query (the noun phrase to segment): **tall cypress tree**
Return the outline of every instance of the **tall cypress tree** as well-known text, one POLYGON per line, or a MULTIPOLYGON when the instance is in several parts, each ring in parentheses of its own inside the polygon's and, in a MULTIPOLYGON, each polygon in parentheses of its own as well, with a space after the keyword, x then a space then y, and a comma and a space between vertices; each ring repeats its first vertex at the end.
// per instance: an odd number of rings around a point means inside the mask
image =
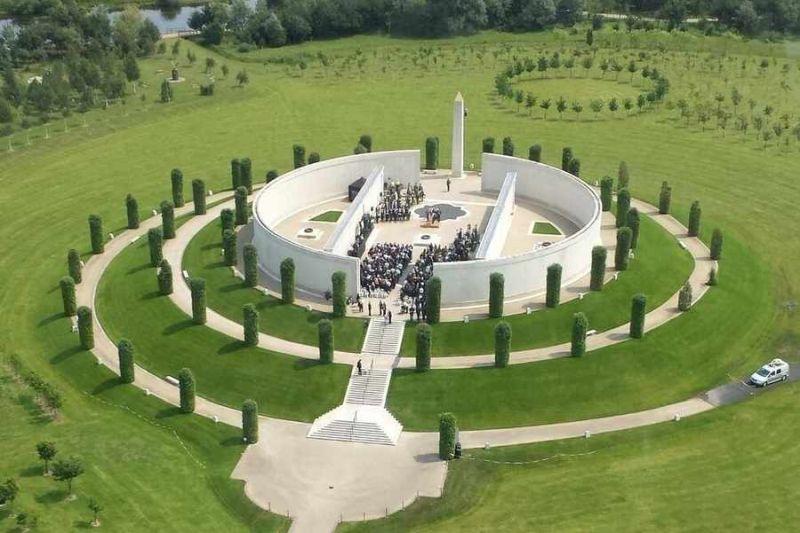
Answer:
POLYGON ((235 215, 233 209, 226 208, 221 210, 220 215, 221 234, 224 234, 226 230, 234 231, 235 225, 235 215))
POLYGON ((512 333, 510 324, 504 321, 500 321, 494 328, 495 363, 495 367, 500 368, 505 368, 508 364, 510 353, 510 344, 512 333))
POLYGON ((281 297, 284 304, 291 304, 294 302, 295 282, 295 267, 293 259, 289 258, 285 258, 280 264, 281 284, 281 297))
POLYGON ((259 439, 258 422, 258 405, 253 399, 248 399, 243 402, 242 411, 242 424, 243 438, 247 444, 253 444, 257 443, 259 439))
POLYGON ((630 245, 631 249, 636 249, 638 245, 638 241, 640 233, 640 215, 637 208, 633 207, 628 211, 627 220, 627 227, 631 229, 631 241, 630 245))
POLYGON ((606 176, 601 179, 600 186, 601 191, 600 196, 603 211, 608 213, 611 209, 613 200, 613 190, 614 182, 612 178, 606 176))
POLYGON ((483 139, 482 144, 482 153, 494 153, 495 145, 495 137, 488 137, 483 139))
POLYGON ((192 310, 193 322, 196 324, 206 324, 206 286, 204 278, 191 278, 189 283, 190 287, 192 303, 192 310))
POLYGON ((440 318, 441 296, 441 279, 437 276, 432 276, 426 283, 425 295, 426 301, 425 301, 427 320, 428 324, 435 324, 439 322, 440 318))
POLYGON ((504 298, 504 276, 500 273, 491 273, 489 280, 490 289, 489 292, 489 316, 492 318, 499 318, 503 316, 504 298))
POLYGON ((166 259, 162 259, 159 265, 159 270, 157 276, 159 291, 160 295, 170 295, 173 291, 173 278, 171 265, 166 259))
POLYGON ((562 276, 562 265, 555 263, 548 266, 547 270, 546 287, 546 307, 553 308, 557 307, 560 301, 560 291, 562 276))
POLYGON ((252 193, 253 189, 252 166, 252 162, 249 157, 245 157, 240 160, 240 186, 243 186, 246 190, 248 195, 252 193))
POLYGON ((183 175, 181 170, 177 168, 171 170, 171 179, 172 199, 175 207, 181 207, 185 204, 184 197, 184 190, 183 175))
POLYGON ((118 357, 120 376, 121 383, 131 384, 135 381, 134 346, 130 340, 124 338, 119 341, 117 346, 118 350, 118 357))
POLYGON ((659 214, 667 214, 670 212, 671 200, 671 192, 672 190, 667 181, 663 181, 659 195, 659 214))
POLYGON ((327 319, 323 319, 318 322, 318 335, 319 357, 320 363, 328 364, 333 362, 334 350, 334 334, 333 325, 331 321, 327 319))
POLYGON ((140 218, 139 211, 138 202, 133 195, 129 194, 126 197, 126 204, 127 226, 128 229, 135 229, 139 228, 140 224, 140 218))
POLYGON ((248 303, 243 306, 243 319, 244 341, 245 345, 254 346, 258 345, 259 335, 259 313, 254 304, 248 303))
POLYGON ((305 156, 306 152, 304 146, 297 144, 293 145, 293 158, 294 168, 299 168, 305 165, 305 156))
POLYGON ((192 185, 194 210, 194 215, 204 215, 206 212, 206 187, 204 181, 200 179, 196 179, 192 181, 192 185))
POLYGON ((232 266, 236 265, 237 259, 237 234, 230 230, 224 230, 222 238, 223 255, 225 266, 232 266))
POLYGON ((508 156, 514 156, 514 145, 513 141, 511 137, 504 137, 502 144, 502 151, 503 155, 508 156))
POLYGON ((689 236, 694 237, 698 236, 700 231, 700 227, 701 215, 702 213, 699 201, 694 201, 691 206, 689 215, 688 234, 689 236))
POLYGON ((538 144, 534 144, 529 147, 529 153, 528 157, 530 161, 541 162, 542 147, 538 144))
POLYGON ((164 239, 171 239, 175 238, 176 232, 175 220, 174 205, 168 201, 161 202, 162 226, 162 231, 164 239))
POLYGON ((72 277, 68 276, 63 276, 59 283, 61 291, 64 314, 67 316, 74 316, 77 312, 77 304, 75 287, 75 283, 72 277))
POLYGON ((76 284, 80 284, 82 280, 82 265, 80 256, 79 252, 75 249, 70 249, 67 256, 68 272, 69 276, 73 279, 76 284))
POLYGON ((629 191, 626 189, 620 189, 617 196, 616 228, 620 228, 626 225, 631 203, 631 197, 629 191))
POLYGON ((723 242, 723 235, 721 230, 716 227, 713 231, 711 240, 710 249, 710 256, 712 260, 720 260, 721 258, 723 242))
POLYGON ((588 320, 583 312, 579 312, 574 315, 571 342, 571 355, 574 357, 580 357, 584 355, 586 351, 586 339, 588 328, 588 320))
POLYGON ((150 259, 150 263, 152 267, 158 267, 163 258, 163 238, 161 228, 152 228, 148 230, 148 243, 150 259))
POLYGON ((180 402, 180 411, 186 414, 193 413, 195 409, 196 384, 195 379, 191 370, 187 368, 182 368, 178 374, 180 402))
POLYGON ((341 271, 335 271, 332 276, 332 293, 333 315, 336 318, 343 318, 346 314, 346 274, 341 271))
POLYGON ((619 271, 627 270, 629 263, 629 255, 632 236, 631 228, 624 227, 617 230, 615 257, 615 269, 619 271))
POLYGON ((633 297, 631 309, 630 332, 630 337, 638 339, 643 337, 644 333, 646 309, 646 296, 643 294, 638 294, 633 297))
POLYGON ((438 168, 439 145, 439 141, 438 137, 427 137, 425 145, 425 168, 429 170, 434 170, 438 168))
POLYGON ((603 289, 607 257, 607 251, 605 247, 599 245, 592 248, 592 256, 590 282, 590 289, 593 291, 600 291, 603 289))
POLYGON ((573 152, 571 147, 564 147, 562 150, 562 156, 561 169, 565 171, 569 171, 569 165, 573 157, 573 152))
POLYGON ((77 317, 79 338, 81 347, 86 350, 94 349, 93 315, 92 311, 86 306, 77 307, 77 317))
POLYGON ((241 175, 242 174, 241 163, 238 158, 231 159, 231 180, 232 190, 236 190, 242 184, 242 180, 241 175))
POLYGON ((89 216, 90 241, 93 254, 100 254, 104 252, 104 243, 105 241, 103 231, 103 226, 101 216, 93 214, 89 216))
POLYGON ((430 326, 425 323, 421 322, 416 325, 416 353, 415 366, 417 372, 424 372, 430 369, 431 347, 431 343, 432 331, 430 326))
POLYGON ((243 248, 244 276, 244 284, 248 287, 255 287, 258 282, 258 256, 256 247, 252 244, 248 243, 243 248))
POLYGON ((234 194, 235 198, 235 221, 237 225, 242 225, 247 224, 248 219, 247 190, 244 186, 241 186, 236 189, 234 194))
POLYGON ((439 418, 439 458, 444 461, 453 459, 455 455, 455 449, 458 430, 456 418, 452 413, 442 413, 439 418))

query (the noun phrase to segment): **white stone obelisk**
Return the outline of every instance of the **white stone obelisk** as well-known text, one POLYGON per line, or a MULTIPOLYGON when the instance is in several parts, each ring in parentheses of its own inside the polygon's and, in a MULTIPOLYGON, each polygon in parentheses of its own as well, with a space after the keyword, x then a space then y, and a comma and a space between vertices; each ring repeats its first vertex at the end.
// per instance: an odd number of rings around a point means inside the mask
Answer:
POLYGON ((452 177, 459 178, 463 176, 464 158, 464 101, 460 92, 455 96, 453 111, 453 124, 451 168, 452 172, 452 177))

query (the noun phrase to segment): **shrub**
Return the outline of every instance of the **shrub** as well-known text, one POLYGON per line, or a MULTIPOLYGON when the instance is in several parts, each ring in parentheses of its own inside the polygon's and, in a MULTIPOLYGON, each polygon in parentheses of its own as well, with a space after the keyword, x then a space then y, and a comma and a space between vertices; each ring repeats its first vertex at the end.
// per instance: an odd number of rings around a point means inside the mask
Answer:
POLYGON ((173 291, 173 282, 172 269, 170 264, 166 259, 162 259, 159 265, 159 270, 157 276, 159 291, 160 295, 170 295, 173 291))
POLYGON ((689 282, 687 281, 680 290, 678 300, 678 306, 679 310, 683 312, 687 311, 691 308, 693 296, 692 292, 692 288, 689 282))
POLYGON ((204 215, 206 212, 206 189, 204 180, 196 179, 192 181, 194 212, 195 215, 204 215))
POLYGON ((560 292, 562 273, 562 265, 555 263, 548 266, 547 270, 546 293, 546 306, 550 308, 554 308, 558 306, 560 301, 560 292))
POLYGON ((294 168, 299 168, 305 165, 305 147, 301 145, 295 144, 293 147, 293 158, 294 168))
POLYGON ((206 324, 206 286, 204 278, 191 278, 189 282, 192 301, 192 316, 194 324, 206 324))
POLYGON ((599 245, 592 248, 592 256, 590 280, 590 289, 593 291, 600 291, 603 289, 607 257, 607 249, 604 247, 599 245))
POLYGON ((699 235, 700 228, 701 214, 701 209, 699 201, 694 201, 691 206, 689 215, 688 232, 689 237, 695 237, 699 235))
POLYGON ((643 337, 644 329, 646 309, 646 296, 643 294, 637 294, 632 299, 630 329, 630 337, 638 339, 643 337))
POLYGON ((495 363, 495 367, 499 368, 503 368, 508 365, 510 348, 511 334, 511 327, 506 321, 501 321, 495 326, 494 331, 495 363))
POLYGON ((371 135, 367 134, 362 134, 359 139, 358 143, 366 148, 367 152, 372 152, 373 142, 371 135))
MULTIPOLYGON (((240 160, 240 185, 246 189, 248 195, 252 193, 253 188, 252 169, 252 162, 250 158, 246 157, 240 160)), ((317 154, 317 158, 319 157, 317 154)))
POLYGON ((627 270, 629 263, 629 255, 632 236, 632 232, 630 228, 624 227, 617 230, 615 257, 615 269, 618 271, 622 271, 627 270))
POLYGON ((625 188, 629 188, 630 183, 630 179, 629 170, 626 162, 621 160, 618 170, 618 179, 617 183, 619 189, 625 188))
POLYGON ((185 204, 183 189, 183 175, 181 170, 177 168, 171 170, 171 183, 173 203, 175 207, 181 207, 185 204))
POLYGON ((236 225, 242 225, 247 224, 248 219, 247 190, 245 187, 241 186, 236 189, 234 194, 235 198, 235 219, 236 225))
POLYGON ((577 158, 572 158, 569 163, 568 168, 569 173, 577 177, 581 176, 580 175, 580 160, 577 158))
POLYGON ((425 168, 429 170, 434 170, 438 168, 439 156, 439 141, 438 137, 427 137, 425 145, 425 168))
POLYGON ((637 208, 633 207, 628 211, 627 220, 627 227, 631 229, 631 243, 630 245, 631 249, 636 249, 638 246, 638 241, 640 233, 640 215, 637 208))
POLYGON ((188 414, 194 412, 195 408, 195 404, 196 384, 195 379, 189 368, 184 368, 179 371, 178 375, 180 402, 180 412, 188 414))
POLYGON ((341 271, 335 271, 332 276, 332 293, 333 315, 336 318, 341 318, 346 316, 346 274, 341 271))
POLYGON ((120 377, 121 382, 128 384, 133 383, 135 378, 134 353, 134 348, 131 341, 123 338, 118 342, 118 354, 120 377))
POLYGON ((453 414, 448 412, 439 415, 439 458, 442 460, 449 460, 453 459, 455 455, 456 437, 458 431, 456 418, 453 414))
POLYGON ((720 260, 722 251, 723 243, 723 235, 720 229, 716 228, 713 231, 711 240, 710 249, 710 258, 713 260, 720 260))
POLYGON ((221 209, 220 216, 221 234, 224 234, 226 230, 234 231, 235 225, 235 215, 233 210, 229 208, 221 209))
POLYGON ((492 273, 489 278, 489 314, 490 318, 499 318, 503 316, 504 296, 504 276, 500 273, 492 273))
POLYGON ((441 279, 436 276, 432 276, 426 283, 425 295, 426 301, 425 301, 427 320, 428 324, 437 324, 440 320, 441 292, 441 279))
POLYGON ((89 221, 90 237, 91 246, 93 254, 101 254, 104 250, 104 240, 102 220, 100 216, 96 215, 90 215, 88 221, 89 221))
POLYGON ((230 163, 231 169, 231 186, 232 190, 236 190, 242 183, 242 174, 241 161, 237 158, 233 158, 230 163))
POLYGON ((61 278, 59 283, 61 291, 64 314, 67 316, 74 316, 77 311, 77 306, 75 284, 74 280, 71 276, 66 276, 61 278))
POLYGON ((265 179, 266 183, 268 183, 272 181, 278 177, 278 173, 277 170, 272 169, 274 170, 269 170, 266 174, 265 179))
POLYGON ((508 156, 514 156, 514 145, 513 140, 509 137, 504 137, 502 144, 502 151, 503 155, 508 156))
POLYGON ((573 157, 573 153, 571 147, 564 147, 562 150, 562 156, 561 169, 565 171, 569 171, 569 164, 573 157))
POLYGON ((259 335, 259 313, 254 304, 248 303, 243 306, 243 319, 244 339, 244 343, 250 346, 254 346, 258 345, 259 335))
POLYGON ((151 267, 157 267, 161 262, 163 258, 163 243, 162 230, 159 228, 152 228, 148 230, 148 242, 151 267))
POLYGON ((487 153, 494 153, 495 145, 495 139, 492 137, 488 137, 483 139, 482 144, 482 152, 487 153))
POLYGON ((318 163, 321 159, 320 155, 316 152, 311 152, 308 157, 308 164, 318 163))
POLYGON ((318 322, 318 335, 319 359, 321 363, 328 364, 333 362, 334 352, 334 336, 333 325, 331 321, 327 319, 323 319, 318 322))
POLYGON ((259 435, 258 424, 258 407, 256 402, 252 399, 248 399, 243 402, 242 409, 242 429, 244 441, 248 444, 254 444, 258 442, 259 435))
POLYGON ((75 249, 69 249, 67 258, 68 270, 68 274, 74 281, 77 284, 81 283, 82 279, 82 267, 81 260, 79 252, 75 249))
POLYGON ((93 319, 92 311, 86 306, 77 307, 76 315, 77 313, 78 329, 80 344, 83 349, 88 350, 94 348, 93 319))
POLYGON ((281 285, 281 295, 283 303, 290 304, 294 302, 295 282, 295 266, 292 258, 286 258, 280 263, 281 285))
POLYGON ((718 279, 717 275, 716 268, 712 268, 709 272, 709 276, 707 281, 707 285, 710 286, 716 286, 718 283, 718 279))
POLYGON ((237 238, 236 233, 231 230, 224 230, 222 238, 223 255, 225 266, 232 266, 236 265, 237 255, 237 238))
POLYGON ((613 200, 613 194, 614 180, 607 176, 602 178, 600 184, 600 197, 603 211, 608 213, 611 209, 613 200))
POLYGON ((138 202, 135 197, 130 194, 126 195, 126 204, 127 226, 128 229, 135 229, 139 228, 140 224, 140 218, 139 213, 138 202))
POLYGON ((432 331, 430 326, 425 323, 419 323, 416 327, 416 372, 424 372, 430 369, 432 331))
POLYGON ((671 196, 671 187, 669 186, 667 181, 663 181, 662 184, 659 196, 659 214, 667 214, 670 212, 671 196))
POLYGON ((258 256, 256 247, 252 244, 248 243, 243 248, 244 276, 244 284, 248 287, 255 287, 258 282, 258 256))
POLYGON ((542 148, 540 144, 534 144, 529 147, 529 157, 528 155, 529 160, 537 162, 541 162, 541 158, 542 148))
POLYGON ((175 220, 174 207, 172 203, 164 200, 161 205, 163 236, 164 239, 171 239, 175 238, 175 220))
POLYGON ((577 312, 574 316, 571 341, 571 355, 574 357, 580 357, 584 355, 586 351, 586 339, 588 328, 588 320, 585 314, 581 312, 577 312))
POLYGON ((619 190, 617 197, 616 222, 616 227, 620 228, 625 226, 627 222, 628 213, 630 209, 631 199, 629 191, 623 188, 619 190))

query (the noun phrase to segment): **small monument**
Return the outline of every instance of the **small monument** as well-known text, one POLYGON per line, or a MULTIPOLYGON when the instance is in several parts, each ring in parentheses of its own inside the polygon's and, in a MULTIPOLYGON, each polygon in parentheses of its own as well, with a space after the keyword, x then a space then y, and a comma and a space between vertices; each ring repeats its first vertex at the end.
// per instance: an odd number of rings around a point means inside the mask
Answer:
POLYGON ((452 166, 452 177, 459 178, 463 176, 464 158, 464 128, 465 110, 463 97, 459 91, 455 97, 453 111, 452 157, 451 156, 452 166))

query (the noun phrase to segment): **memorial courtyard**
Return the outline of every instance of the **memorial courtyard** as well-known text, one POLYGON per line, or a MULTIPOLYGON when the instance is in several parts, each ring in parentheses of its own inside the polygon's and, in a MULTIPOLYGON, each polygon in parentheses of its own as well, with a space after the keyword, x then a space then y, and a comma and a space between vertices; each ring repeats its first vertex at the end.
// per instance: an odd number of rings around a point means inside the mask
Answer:
POLYGON ((136 96, 12 133, 0 158, 0 231, 7 249, 0 262, 3 326, 0 330, 0 482, 12 479, 19 493, 0 505, 0 528, 10 531, 78 529, 208 531, 453 531, 794 529, 797 523, 798 409, 800 245, 791 232, 798 224, 800 66, 797 45, 689 32, 596 30, 589 46, 586 21, 574 34, 562 28, 529 33, 481 32, 471 36, 432 40, 361 36, 250 50, 169 37, 164 50, 140 59, 136 96), (778 356, 793 366, 787 382, 757 390, 746 382, 751 373, 778 356), (159 101, 160 88, 174 68, 180 72, 170 102, 159 101), (58 449, 48 468, 36 446, 44 441, 58 449), (199 94, 211 67, 216 77, 212 96, 199 94), (64 477, 69 457, 83 465, 78 474, 64 477))

